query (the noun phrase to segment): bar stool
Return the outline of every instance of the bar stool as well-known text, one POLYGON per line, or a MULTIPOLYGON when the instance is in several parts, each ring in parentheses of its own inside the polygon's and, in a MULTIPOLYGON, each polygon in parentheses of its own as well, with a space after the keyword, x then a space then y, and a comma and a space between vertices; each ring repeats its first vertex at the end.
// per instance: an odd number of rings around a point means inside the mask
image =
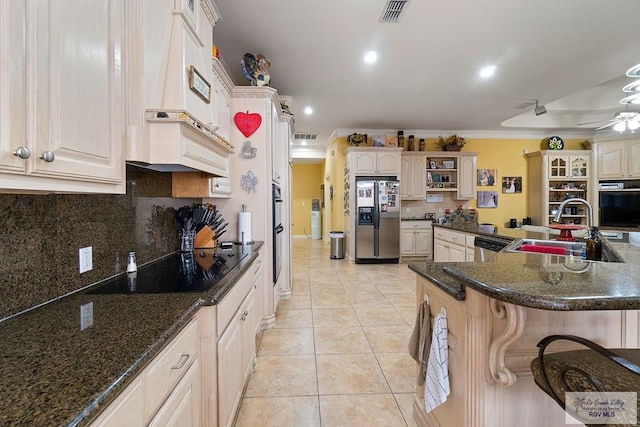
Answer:
MULTIPOLYGON (((531 368, 536 385, 551 397, 565 410, 565 392, 637 392, 640 398, 640 349, 607 349, 593 342, 583 338, 571 335, 551 335, 541 340, 538 344, 539 350, 538 357, 532 361, 531 368), (584 345, 587 349, 575 350, 544 354, 549 344, 559 340, 571 341, 584 345)), ((640 399, 637 407, 640 408, 640 399)))

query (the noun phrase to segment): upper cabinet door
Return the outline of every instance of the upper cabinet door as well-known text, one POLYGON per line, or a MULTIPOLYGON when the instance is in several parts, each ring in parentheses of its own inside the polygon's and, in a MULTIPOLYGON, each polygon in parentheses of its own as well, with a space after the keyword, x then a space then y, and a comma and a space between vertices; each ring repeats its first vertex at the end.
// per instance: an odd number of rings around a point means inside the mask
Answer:
POLYGON ((598 179, 619 178, 626 176, 626 166, 627 162, 626 157, 626 141, 613 141, 599 144, 597 164, 598 175, 598 179))
POLYGON ((71 0, 58 0, 45 2, 28 1, 18 2, 1 2, 0 7, 0 122, 0 173, 4 174, 0 190, 21 191, 97 192, 124 193, 125 169, 123 152, 124 126, 122 63, 123 9, 121 0, 94 0, 79 2, 71 0))
POLYGON ((462 200, 470 200, 476 198, 477 181, 476 180, 476 171, 477 155, 461 155, 458 160, 458 184, 457 199, 462 200))
POLYGON ((631 140, 627 142, 627 151, 628 173, 628 177, 633 178, 640 177, 640 140, 631 140))
POLYGON ((122 68, 123 11, 121 0, 94 0, 88 1, 60 0, 48 2, 38 2, 33 31, 36 37, 35 56, 29 58, 33 61, 35 89, 36 127, 34 153, 40 160, 33 162, 33 174, 45 176, 57 176, 64 175, 75 179, 116 183, 122 180, 124 165, 122 152, 124 123, 122 68))
POLYGON ((553 156, 549 158, 549 178, 565 178, 569 177, 569 156, 553 156))
POLYGON ((588 156, 576 155, 572 155, 570 158, 570 178, 588 178, 589 176, 590 159, 588 156))
POLYGON ((392 175, 399 176, 400 172, 400 157, 399 153, 395 152, 391 153, 381 152, 377 154, 377 168, 376 172, 379 174, 387 174, 392 175))

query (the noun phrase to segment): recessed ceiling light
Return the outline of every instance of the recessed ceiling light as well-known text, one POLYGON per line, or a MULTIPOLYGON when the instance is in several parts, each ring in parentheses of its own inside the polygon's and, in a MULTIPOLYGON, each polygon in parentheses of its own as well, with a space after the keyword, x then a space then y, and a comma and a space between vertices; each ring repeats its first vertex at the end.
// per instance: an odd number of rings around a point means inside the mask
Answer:
POLYGON ((307 146, 307 141, 306 140, 302 140, 301 143, 301 145, 305 146, 306 144, 307 146))
POLYGON ((481 69, 479 73, 480 77, 483 78, 489 78, 493 76, 494 75, 497 68, 496 66, 490 65, 492 66, 487 66, 481 69))
POLYGON ((310 115, 313 114, 313 109, 311 107, 307 106, 306 108, 305 106, 304 112, 306 115, 310 115))
POLYGON ((377 61, 377 53, 374 51, 370 51, 365 54, 364 59, 366 63, 373 63, 377 61))

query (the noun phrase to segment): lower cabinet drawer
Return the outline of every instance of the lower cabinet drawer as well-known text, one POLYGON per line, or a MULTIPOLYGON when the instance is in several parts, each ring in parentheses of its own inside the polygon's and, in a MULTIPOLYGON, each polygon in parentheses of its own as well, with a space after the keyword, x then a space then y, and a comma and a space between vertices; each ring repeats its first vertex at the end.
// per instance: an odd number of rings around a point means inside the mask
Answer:
POLYGON ((144 371, 145 392, 145 406, 147 410, 147 419, 155 413, 180 380, 184 375, 198 355, 199 344, 197 322, 194 320, 186 326, 144 371))

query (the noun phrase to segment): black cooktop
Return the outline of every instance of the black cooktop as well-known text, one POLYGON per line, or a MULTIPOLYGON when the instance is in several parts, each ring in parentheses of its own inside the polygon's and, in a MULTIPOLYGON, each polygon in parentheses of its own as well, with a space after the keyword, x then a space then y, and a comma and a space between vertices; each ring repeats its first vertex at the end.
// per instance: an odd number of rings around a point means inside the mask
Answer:
POLYGON ((202 292, 210 289, 217 283, 243 259, 249 253, 242 253, 219 251, 196 251, 173 254, 138 268, 137 272, 116 276, 97 288, 87 293, 92 294, 121 294, 202 292))

